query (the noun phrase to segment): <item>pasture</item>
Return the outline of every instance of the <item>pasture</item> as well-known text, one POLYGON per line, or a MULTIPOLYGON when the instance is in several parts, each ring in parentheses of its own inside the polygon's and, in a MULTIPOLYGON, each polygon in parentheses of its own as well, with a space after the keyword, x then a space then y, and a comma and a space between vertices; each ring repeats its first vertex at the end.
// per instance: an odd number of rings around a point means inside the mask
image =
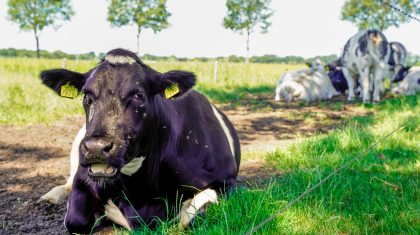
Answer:
MULTIPOLYGON (((274 91, 277 80, 284 72, 304 67, 304 65, 219 63, 217 80, 214 79, 214 64, 199 62, 156 62, 148 65, 161 72, 174 69, 180 69, 194 72, 199 79, 195 89, 203 93, 227 114, 239 133, 243 156, 238 181, 238 187, 216 205, 210 206, 206 214, 197 218, 188 230, 180 230, 173 221, 162 221, 154 231, 144 228, 136 233, 143 234, 243 234, 277 211, 345 162, 355 157, 375 142, 420 112, 420 95, 403 97, 388 97, 376 105, 364 105, 360 103, 347 103, 344 96, 329 101, 312 104, 274 102, 274 91)), ((44 69, 61 67, 62 60, 10 59, 0 58, 0 162, 0 173, 2 180, 0 187, 0 230, 7 233, 64 234, 63 222, 66 204, 53 205, 36 201, 52 187, 65 182, 68 172, 68 155, 73 137, 84 121, 80 97, 73 100, 61 98, 41 84, 38 74, 44 69)), ((420 230, 420 119, 419 116, 377 146, 261 229, 256 234, 300 234, 304 233, 339 234, 418 234, 420 230)), ((85 72, 99 61, 70 61, 66 62, 68 69, 85 72)), ((110 227, 107 232, 118 232, 116 228, 110 227)))

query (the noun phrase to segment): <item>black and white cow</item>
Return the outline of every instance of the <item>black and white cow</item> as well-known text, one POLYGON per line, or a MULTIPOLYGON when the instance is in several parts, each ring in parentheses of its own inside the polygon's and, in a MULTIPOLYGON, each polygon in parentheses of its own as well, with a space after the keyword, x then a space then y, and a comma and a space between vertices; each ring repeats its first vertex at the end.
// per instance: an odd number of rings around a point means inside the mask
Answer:
POLYGON ((325 66, 328 75, 330 79, 332 84, 336 91, 342 94, 345 94, 346 90, 348 90, 348 85, 345 77, 344 76, 342 69, 342 65, 341 58, 338 59, 334 61, 333 61, 325 66))
MULTIPOLYGON (((234 185, 238 172, 240 161, 240 147, 237 134, 232 124, 223 113, 214 106, 202 95, 190 89, 195 85, 195 77, 192 73, 181 71, 170 71, 166 73, 160 73, 142 63, 134 53, 119 48, 108 52, 100 64, 85 74, 61 69, 42 71, 41 78, 45 84, 60 93, 63 85, 69 84, 84 93, 83 104, 86 115, 86 124, 76 137, 74 147, 79 156, 77 170, 71 183, 71 190, 67 205, 65 224, 70 233, 89 233, 94 225, 98 216, 104 215, 114 222, 129 229, 141 226, 140 220, 152 227, 159 219, 165 220, 177 215, 181 226, 187 226, 199 210, 209 203, 216 203, 218 195, 234 185), (179 210, 175 205, 182 205, 179 210)), ((59 193, 63 193, 63 188, 56 188, 59 193)))
POLYGON ((392 89, 392 93, 398 95, 414 95, 419 92, 420 92, 420 66, 414 66, 409 69, 408 73, 402 81, 398 85, 398 86, 392 89))
MULTIPOLYGON (((392 42, 388 44, 389 55, 388 64, 389 73, 388 76, 391 82, 390 85, 390 91, 392 88, 392 84, 399 82, 404 79, 408 73, 409 67, 404 66, 405 61, 407 53, 406 49, 401 43, 397 42, 392 42)), ((326 65, 326 69, 331 80, 333 85, 337 91, 344 94, 348 88, 348 84, 345 77, 343 73, 342 59, 340 58, 326 65)), ((371 84, 373 81, 372 77, 369 78, 371 84)), ((370 84, 370 88, 374 85, 370 84)), ((385 72, 383 76, 387 75, 385 72)), ((358 75, 356 79, 358 81, 358 75)), ((372 76, 372 74, 369 75, 372 76)))
POLYGON ((407 74, 409 69, 409 68, 404 66, 407 55, 407 51, 403 44, 399 42, 390 42, 389 45, 390 54, 388 62, 390 74, 390 81, 393 83, 401 81, 407 74))
POLYGON ((303 101, 310 103, 311 102, 331 99, 333 96, 338 95, 338 93, 333 86, 322 64, 318 62, 313 62, 310 68, 287 72, 279 79, 275 91, 275 101, 283 100, 288 103, 292 101, 298 100, 303 101))
POLYGON ((378 30, 371 29, 369 30, 362 30, 350 38, 345 45, 341 58, 343 63, 342 72, 348 84, 349 89, 348 100, 354 100, 355 96, 355 85, 357 84, 356 79, 360 80, 359 82, 362 92, 362 98, 363 102, 370 102, 371 96, 370 92, 373 91, 373 102, 380 102, 380 92, 384 75, 388 69, 388 62, 389 56, 388 43, 386 37, 378 30))

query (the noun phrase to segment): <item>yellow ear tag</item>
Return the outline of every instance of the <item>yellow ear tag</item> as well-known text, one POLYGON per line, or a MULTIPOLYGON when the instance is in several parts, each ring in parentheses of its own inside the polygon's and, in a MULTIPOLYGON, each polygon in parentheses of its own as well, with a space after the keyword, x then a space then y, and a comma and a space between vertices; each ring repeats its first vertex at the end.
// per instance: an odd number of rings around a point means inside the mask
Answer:
POLYGON ((166 98, 168 99, 179 93, 179 88, 177 84, 172 84, 172 85, 166 88, 165 87, 164 93, 166 98))
POLYGON ((73 98, 77 97, 78 93, 78 89, 77 88, 73 86, 68 83, 65 85, 61 86, 61 89, 60 94, 62 97, 73 98))

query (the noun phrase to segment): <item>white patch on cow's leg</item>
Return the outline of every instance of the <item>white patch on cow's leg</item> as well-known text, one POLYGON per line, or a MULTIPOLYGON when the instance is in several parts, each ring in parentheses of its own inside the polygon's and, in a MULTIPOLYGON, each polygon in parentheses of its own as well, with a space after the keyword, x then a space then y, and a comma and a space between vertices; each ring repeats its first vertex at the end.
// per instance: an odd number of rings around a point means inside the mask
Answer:
POLYGON ((378 68, 377 67, 375 72, 374 79, 374 83, 373 98, 373 102, 380 102, 380 93, 382 89, 382 69, 378 68))
POLYGON ((140 169, 145 158, 146 157, 138 157, 140 158, 135 158, 133 159, 128 163, 121 169, 121 173, 126 175, 130 176, 137 172, 140 169))
POLYGON ((131 231, 131 228, 127 220, 124 216, 119 208, 109 199, 107 204, 105 206, 105 216, 109 219, 115 223, 124 227, 131 231))
POLYGON ((344 76, 347 82, 348 86, 348 100, 351 101, 355 99, 354 89, 355 90, 354 84, 355 84, 353 77, 350 74, 347 68, 343 67, 342 70, 344 76))
POLYGON ((49 201, 50 203, 57 204, 65 200, 69 196, 72 186, 73 180, 78 168, 79 162, 79 147, 81 142, 85 135, 86 131, 86 125, 84 124, 76 136, 73 142, 71 151, 70 156, 70 175, 67 180, 66 184, 54 187, 54 188, 40 198, 40 200, 49 201))
POLYGON ((369 87, 370 83, 369 74, 369 69, 367 68, 363 69, 360 69, 359 73, 360 75, 361 84, 363 96, 362 97, 363 102, 365 103, 369 103, 370 101, 370 96, 369 87))
POLYGON ((230 131, 227 126, 223 119, 223 118, 216 108, 212 105, 212 107, 213 111, 221 126, 227 138, 230 149, 232 153, 232 156, 235 158, 234 146, 233 139, 230 133, 230 131))
POLYGON ((192 199, 193 200, 190 199, 184 202, 181 210, 179 216, 179 222, 180 220, 179 226, 182 227, 186 227, 195 217, 200 210, 209 203, 217 203, 218 201, 217 192, 212 189, 207 189, 195 195, 192 199))

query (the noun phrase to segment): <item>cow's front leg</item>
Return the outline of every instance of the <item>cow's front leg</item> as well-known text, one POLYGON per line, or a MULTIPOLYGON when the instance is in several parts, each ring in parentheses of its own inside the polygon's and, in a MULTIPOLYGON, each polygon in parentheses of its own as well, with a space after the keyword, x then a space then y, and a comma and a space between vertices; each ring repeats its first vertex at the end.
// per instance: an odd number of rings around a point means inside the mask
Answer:
POLYGON ((354 80, 349 71, 347 68, 343 67, 342 70, 344 76, 347 82, 348 86, 348 99, 349 101, 353 101, 355 98, 355 92, 354 94, 355 88, 355 84, 354 80))
POLYGON ((75 184, 70 194, 67 204, 67 211, 64 223, 67 229, 71 234, 76 233, 85 234, 89 234, 93 229, 95 222, 95 213, 100 212, 103 210, 98 200, 94 198, 90 191, 86 186, 81 183, 77 183, 79 184, 75 184))
POLYGON ((206 206, 213 203, 218 203, 218 196, 215 190, 209 188, 207 189, 202 191, 197 194, 191 199, 186 200, 183 204, 179 215, 179 226, 182 227, 186 227, 196 216, 199 212, 205 210, 206 206))
POLYGON ((378 68, 375 69, 374 79, 374 83, 373 98, 373 102, 378 103, 376 102, 380 102, 380 93, 382 89, 383 74, 382 71, 384 69, 378 68))
POLYGON ((369 69, 367 68, 362 68, 364 69, 360 69, 359 73, 360 73, 361 84, 362 90, 363 95, 362 96, 363 103, 369 103, 370 101, 370 95, 369 88, 370 84, 369 73, 369 69))
POLYGON ((167 204, 168 202, 161 198, 152 199, 141 206, 137 206, 130 203, 130 201, 135 201, 128 196, 128 201, 125 199, 120 199, 113 201, 115 202, 109 201, 105 208, 105 216, 115 223, 120 225, 130 230, 134 228, 139 227, 142 225, 146 225, 150 227, 154 227, 157 221, 168 220, 168 205, 170 209, 171 204, 167 204))

